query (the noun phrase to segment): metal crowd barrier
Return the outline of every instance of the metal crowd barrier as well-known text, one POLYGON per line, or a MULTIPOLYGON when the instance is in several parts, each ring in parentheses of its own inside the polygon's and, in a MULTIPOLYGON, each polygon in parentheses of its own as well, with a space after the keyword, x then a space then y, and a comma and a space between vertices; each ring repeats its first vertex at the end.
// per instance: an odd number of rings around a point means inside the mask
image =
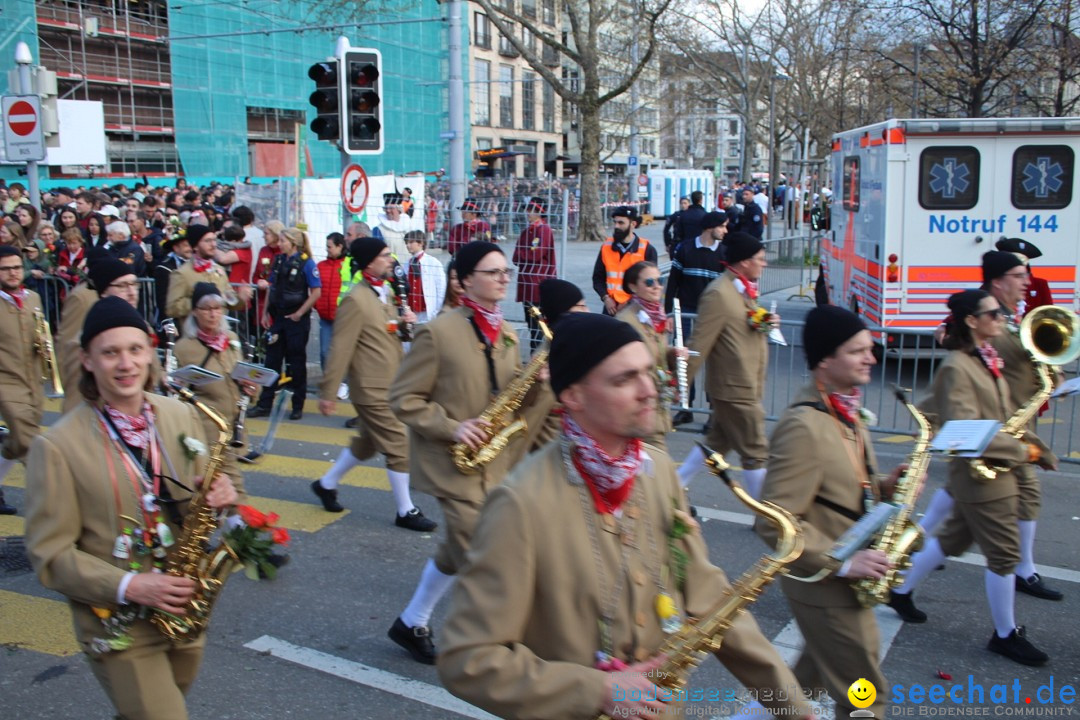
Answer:
MULTIPOLYGON (((949 352, 935 343, 931 330, 901 330, 890 328, 887 333, 893 336, 907 336, 901 348, 881 348, 878 363, 873 370, 871 382, 863 388, 863 405, 876 415, 877 423, 869 428, 872 432, 889 435, 914 435, 915 427, 908 410, 898 402, 893 393, 893 385, 906 389, 909 397, 918 403, 930 393, 937 365, 949 352)), ((790 404, 795 396, 811 379, 803 348, 804 321, 781 320, 781 330, 788 345, 782 346, 770 342, 764 401, 767 419, 774 422, 790 404)), ((1074 395, 1051 401, 1049 410, 1038 420, 1038 434, 1063 462, 1080 463, 1080 440, 1077 436, 1080 396, 1074 395)), ((711 416, 711 409, 705 396, 705 362, 693 380, 696 386, 693 403, 674 407, 672 411, 691 411, 698 418, 711 416)), ((683 312, 684 336, 689 341, 696 315, 683 312)), ((1067 378, 1076 376, 1080 367, 1079 361, 1062 368, 1067 378)), ((882 337, 887 331, 871 325, 870 330, 877 337, 882 337)))

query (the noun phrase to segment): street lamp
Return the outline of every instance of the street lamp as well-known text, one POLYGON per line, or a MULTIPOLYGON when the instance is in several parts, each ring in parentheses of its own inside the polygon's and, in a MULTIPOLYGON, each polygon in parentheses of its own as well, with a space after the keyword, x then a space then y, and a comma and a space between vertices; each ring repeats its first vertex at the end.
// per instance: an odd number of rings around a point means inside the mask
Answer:
MULTIPOLYGON (((771 196, 775 188, 777 173, 776 161, 775 120, 775 86, 777 80, 784 81, 788 80, 789 76, 782 72, 774 72, 770 79, 769 133, 769 195, 771 196)), ((772 223, 770 218, 766 228, 766 240, 772 240, 772 223)), ((769 205, 771 211, 771 197, 769 205)), ((768 212, 767 216, 772 214, 768 212)))

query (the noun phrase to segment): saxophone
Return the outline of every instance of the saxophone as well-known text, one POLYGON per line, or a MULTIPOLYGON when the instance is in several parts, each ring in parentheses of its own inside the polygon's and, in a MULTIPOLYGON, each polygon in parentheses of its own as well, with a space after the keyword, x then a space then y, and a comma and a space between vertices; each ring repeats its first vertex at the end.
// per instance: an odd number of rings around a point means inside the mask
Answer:
POLYGON ((857 598, 863 607, 868 608, 888 601, 891 590, 900 586, 903 582, 902 572, 910 568, 910 556, 923 546, 924 533, 921 527, 911 519, 917 499, 925 481, 925 475, 930 463, 930 442, 932 433, 929 421, 907 398, 903 390, 897 387, 894 392, 897 398, 910 412, 919 428, 914 447, 908 458, 908 468, 898 481, 891 502, 900 509, 885 526, 868 548, 885 552, 890 562, 890 567, 882 579, 862 578, 853 583, 857 598))
POLYGON ((221 514, 207 504, 205 497, 212 480, 219 471, 225 459, 230 436, 228 423, 221 415, 196 398, 190 389, 174 384, 171 389, 183 400, 189 403, 212 420, 218 429, 217 437, 210 449, 208 462, 203 473, 204 479, 200 489, 191 497, 179 538, 167 557, 165 572, 174 576, 190 578, 196 582, 196 590, 185 606, 186 615, 180 616, 157 609, 152 611, 151 622, 172 642, 189 642, 198 638, 208 625, 213 606, 225 582, 240 559, 227 543, 214 537, 218 532, 221 522, 221 514))
MULTIPOLYGON (((455 443, 451 448, 452 460, 462 474, 475 474, 498 456, 515 436, 527 430, 527 422, 522 418, 514 416, 547 361, 548 351, 546 346, 535 354, 526 367, 513 380, 481 413, 480 419, 489 423, 487 441, 476 451, 463 442, 455 443)), ((535 306, 529 309, 534 314, 546 339, 550 342, 552 334, 544 321, 539 319, 540 313, 535 306)))
POLYGON ((52 382, 54 392, 59 396, 64 396, 64 390, 61 379, 50 326, 43 313, 40 309, 36 308, 33 312, 35 327, 34 345, 36 349, 43 358, 44 368, 43 380, 52 382))
MULTIPOLYGON (((729 466, 721 455, 700 444, 710 471, 726 483, 739 500, 756 512, 766 518, 780 530, 780 535, 774 552, 764 556, 735 582, 706 614, 693 623, 684 623, 680 629, 668 637, 657 653, 666 657, 655 672, 654 685, 671 691, 676 699, 688 683, 690 673, 702 662, 705 653, 714 652, 721 647, 724 634, 731 627, 738 615, 757 599, 778 573, 802 554, 804 540, 797 520, 790 512, 772 503, 755 501, 727 472, 729 466)), ((612 720, 607 714, 600 714, 596 720, 612 720)))

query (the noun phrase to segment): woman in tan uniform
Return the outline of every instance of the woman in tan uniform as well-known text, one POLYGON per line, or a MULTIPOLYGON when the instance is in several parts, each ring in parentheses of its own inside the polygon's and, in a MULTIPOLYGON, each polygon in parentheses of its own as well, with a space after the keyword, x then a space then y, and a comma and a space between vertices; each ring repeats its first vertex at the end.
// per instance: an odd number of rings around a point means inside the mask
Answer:
MULTIPOLYGON (((1015 585, 1013 573, 1020 560, 1019 533, 1017 522, 1019 489, 1014 468, 1028 462, 1053 469, 1057 462, 1037 437, 1029 433, 1021 440, 998 431, 987 446, 981 459, 989 465, 1005 469, 991 479, 982 478, 971 468, 972 459, 956 457, 950 460, 947 487, 955 502, 953 512, 940 531, 916 554, 904 585, 894 592, 889 604, 908 622, 925 622, 926 614, 915 608, 911 593, 948 556, 959 556, 975 541, 986 557, 985 588, 995 631, 991 636, 987 648, 1025 665, 1044 665, 1049 657, 1026 639, 1023 628, 1016 625, 1014 614, 1015 585)), ((991 341, 1003 331, 1004 317, 998 300, 984 290, 966 290, 950 297, 945 346, 952 351, 936 374, 928 409, 936 414, 940 425, 952 420, 991 419, 1005 423, 1014 410, 1002 372, 1003 364, 991 341)))
POLYGON ((655 378, 658 394, 658 405, 656 415, 656 428, 644 441, 667 451, 665 435, 673 429, 671 414, 668 408, 673 404, 677 387, 675 372, 677 358, 688 358, 687 349, 667 346, 667 335, 671 325, 663 309, 663 288, 658 267, 654 262, 641 261, 628 268, 623 277, 623 287, 632 297, 617 313, 616 318, 631 325, 638 332, 656 363, 655 378))

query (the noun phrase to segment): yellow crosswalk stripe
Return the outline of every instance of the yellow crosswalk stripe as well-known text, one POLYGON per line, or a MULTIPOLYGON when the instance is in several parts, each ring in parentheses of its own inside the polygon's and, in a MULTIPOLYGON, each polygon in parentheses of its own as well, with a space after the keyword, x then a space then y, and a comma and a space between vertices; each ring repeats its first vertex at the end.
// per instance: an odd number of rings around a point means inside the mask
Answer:
POLYGON ((8 537, 9 536, 23 536, 25 533, 25 519, 20 516, 10 515, 8 516, 0 516, 0 536, 8 537))
POLYGON ((10 648, 17 648, 59 656, 70 656, 80 652, 80 648, 74 636, 70 609, 66 602, 0 590, 0 644, 10 648))
POLYGON ((914 438, 908 435, 891 435, 879 438, 880 442, 899 444, 913 442, 914 438))
POLYGON ((265 513, 276 513, 281 517, 277 525, 286 528, 291 531, 310 532, 315 532, 338 520, 348 514, 349 510, 339 513, 326 512, 313 494, 311 504, 288 501, 264 497, 249 496, 248 504, 265 513))
MULTIPOLYGON (((259 472, 281 477, 313 480, 321 478, 331 466, 329 461, 312 460, 275 455, 268 455, 259 459, 253 467, 253 472, 259 472)), ((384 490, 390 489, 385 469, 366 466, 358 466, 349 472, 342 481, 343 485, 384 490)))
MULTIPOLYGON (((342 428, 330 428, 313 425, 292 423, 284 421, 278 425, 276 440, 287 440, 319 444, 332 445, 339 448, 348 446, 356 434, 355 431, 342 428)), ((269 422, 257 418, 246 423, 249 444, 253 447, 264 437, 268 429, 269 422)))

